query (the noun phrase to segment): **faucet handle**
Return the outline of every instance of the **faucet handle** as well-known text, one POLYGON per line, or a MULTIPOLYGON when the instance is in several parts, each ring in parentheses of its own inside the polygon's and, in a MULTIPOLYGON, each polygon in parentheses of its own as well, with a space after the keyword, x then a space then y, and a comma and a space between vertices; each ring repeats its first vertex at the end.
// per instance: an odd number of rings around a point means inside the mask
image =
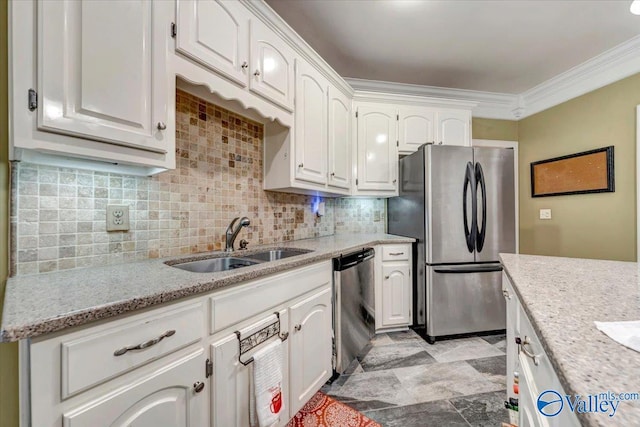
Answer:
POLYGON ((241 239, 239 243, 239 249, 244 250, 246 250, 249 242, 247 240, 243 239, 241 239))

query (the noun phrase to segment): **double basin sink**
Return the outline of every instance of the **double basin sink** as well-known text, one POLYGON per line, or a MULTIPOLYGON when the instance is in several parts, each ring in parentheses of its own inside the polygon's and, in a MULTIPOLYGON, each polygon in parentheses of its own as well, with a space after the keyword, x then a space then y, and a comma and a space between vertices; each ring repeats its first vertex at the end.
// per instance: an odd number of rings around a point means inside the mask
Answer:
POLYGON ((269 262, 304 254, 313 251, 304 249, 286 248, 288 249, 273 249, 252 253, 242 256, 224 256, 214 257, 182 263, 174 261, 167 262, 167 264, 173 267, 192 272, 203 273, 209 273, 227 271, 245 267, 265 262, 269 262))

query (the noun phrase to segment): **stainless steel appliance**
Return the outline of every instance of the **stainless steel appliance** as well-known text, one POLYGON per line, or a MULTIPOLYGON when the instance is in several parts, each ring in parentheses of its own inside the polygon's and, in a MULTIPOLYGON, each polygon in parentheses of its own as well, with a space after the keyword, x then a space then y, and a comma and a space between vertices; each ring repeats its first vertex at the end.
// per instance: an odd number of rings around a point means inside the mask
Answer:
POLYGON ((515 252, 515 213, 514 158, 512 149, 425 145, 414 153, 400 160, 399 196, 388 200, 388 233, 416 238, 414 277, 414 324, 432 344, 438 336, 505 329, 505 304, 501 292, 501 266, 498 259, 499 252, 515 252))
POLYGON ((334 271, 334 325, 335 345, 334 352, 336 373, 342 373, 370 341, 375 333, 374 310, 374 248, 365 248, 359 251, 341 256, 333 259, 334 271))

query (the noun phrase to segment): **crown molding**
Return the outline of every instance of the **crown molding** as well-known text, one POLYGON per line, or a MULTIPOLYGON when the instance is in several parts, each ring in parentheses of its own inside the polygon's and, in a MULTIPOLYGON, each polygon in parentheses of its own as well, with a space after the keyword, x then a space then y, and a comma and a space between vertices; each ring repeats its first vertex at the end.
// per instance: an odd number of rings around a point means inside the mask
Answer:
POLYGON ((438 97, 426 96, 414 93, 402 93, 397 91, 365 90, 356 89, 353 96, 353 100, 357 102, 396 103, 400 103, 408 105, 425 106, 434 106, 456 108, 462 108, 471 109, 478 104, 472 101, 466 100, 438 97))
POLYGON ((510 94, 399 83, 349 78, 344 79, 354 88, 356 98, 360 92, 411 95, 450 102, 459 101, 467 101, 475 104, 472 109, 472 116, 483 118, 517 120, 527 117, 607 85, 640 72, 640 36, 636 36, 605 52, 520 94, 510 94))
POLYGON ((376 93, 389 99, 403 102, 412 97, 415 102, 471 108, 473 117, 512 120, 516 118, 513 111, 520 105, 518 95, 492 92, 487 92, 450 88, 380 81, 351 78, 344 78, 355 90, 355 99, 368 100, 359 98, 372 98, 376 93))
POLYGON ((603 53, 520 94, 520 105, 524 110, 524 118, 612 83, 640 72, 640 36, 636 36, 603 53))
POLYGON ((516 120, 524 118, 632 75, 640 72, 640 35, 632 38, 607 51, 520 94, 489 92, 359 79, 342 77, 264 1, 248 0, 241 0, 243 4, 271 29, 287 41, 299 55, 314 65, 335 85, 347 95, 361 101, 372 100, 387 102, 399 101, 419 104, 424 103, 471 108, 473 117, 509 120, 516 120))

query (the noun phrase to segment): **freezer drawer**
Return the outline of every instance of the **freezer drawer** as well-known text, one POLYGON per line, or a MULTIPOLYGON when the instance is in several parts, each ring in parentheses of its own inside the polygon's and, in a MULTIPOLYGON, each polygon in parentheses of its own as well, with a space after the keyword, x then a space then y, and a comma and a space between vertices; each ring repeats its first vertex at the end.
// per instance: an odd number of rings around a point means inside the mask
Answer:
POLYGON ((471 265, 439 266, 426 266, 427 314, 426 334, 432 337, 505 329, 506 321, 506 309, 501 287, 501 274, 502 268, 500 264, 475 264, 471 265))

